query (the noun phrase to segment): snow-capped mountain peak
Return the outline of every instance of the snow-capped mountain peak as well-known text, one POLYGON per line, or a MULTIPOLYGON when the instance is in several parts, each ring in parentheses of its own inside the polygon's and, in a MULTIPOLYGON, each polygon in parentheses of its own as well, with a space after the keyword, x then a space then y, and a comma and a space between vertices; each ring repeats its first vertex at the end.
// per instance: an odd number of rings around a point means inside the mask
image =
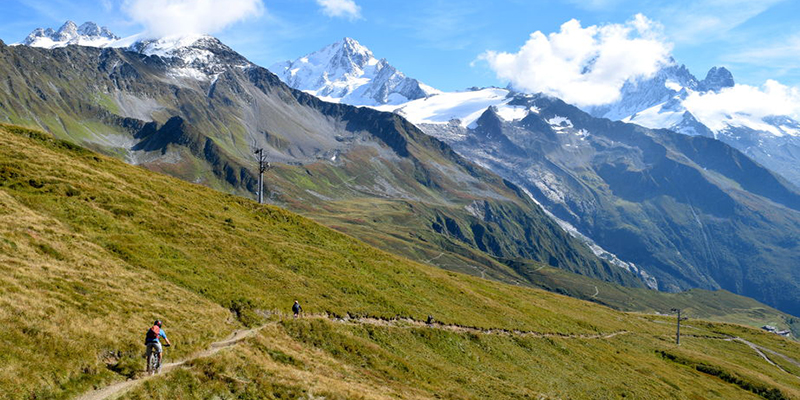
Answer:
POLYGON ((730 98, 730 92, 738 90, 732 73, 724 67, 712 67, 703 80, 698 81, 683 66, 680 73, 671 65, 659 71, 653 78, 633 84, 626 83, 619 100, 611 104, 587 109, 593 115, 637 124, 650 128, 664 128, 688 135, 714 137, 738 149, 765 166, 782 175, 796 185, 800 185, 800 155, 800 123, 789 116, 752 113, 732 107, 723 99, 730 98), (673 78, 683 76, 683 82, 673 78), (665 75, 672 77, 664 80, 665 75))
POLYGON ((33 47, 52 48, 64 47, 72 44, 85 46, 98 47, 105 47, 120 39, 105 27, 100 27, 96 24, 92 22, 87 22, 79 26, 72 21, 66 21, 57 31, 50 28, 38 28, 32 31, 24 40, 22 44, 33 47))
POLYGON ((120 39, 105 27, 101 27, 91 21, 78 26, 73 21, 68 21, 56 31, 50 28, 37 28, 21 43, 31 47, 56 48, 74 45, 103 48, 118 48, 151 56, 157 56, 167 60, 175 77, 207 81, 212 80, 230 67, 245 67, 253 65, 240 55, 213 36, 200 34, 171 36, 154 39, 149 38, 146 34, 139 34, 120 39))
POLYGON ((191 78, 198 80, 212 80, 221 73, 231 68, 245 68, 252 65, 249 61, 213 36, 199 34, 195 35, 170 36, 157 39, 140 39, 133 37, 128 40, 124 39, 116 43, 113 47, 125 47, 129 50, 149 56, 156 56, 167 59, 175 76, 191 78), (124 43, 130 40, 130 44, 124 43))
POLYGON ((341 40, 295 60, 275 64, 269 68, 291 87, 311 93, 326 100, 357 105, 368 105, 399 104, 438 93, 438 91, 414 79, 409 78, 392 66, 384 59, 377 59, 370 50, 354 39, 346 37, 341 40))
POLYGON ((622 86, 620 99, 614 103, 586 108, 586 111, 594 116, 617 120, 625 118, 641 111, 663 103, 682 92, 689 90, 696 90, 699 84, 698 80, 689 71, 684 65, 679 65, 674 59, 668 64, 651 77, 627 82, 622 86))

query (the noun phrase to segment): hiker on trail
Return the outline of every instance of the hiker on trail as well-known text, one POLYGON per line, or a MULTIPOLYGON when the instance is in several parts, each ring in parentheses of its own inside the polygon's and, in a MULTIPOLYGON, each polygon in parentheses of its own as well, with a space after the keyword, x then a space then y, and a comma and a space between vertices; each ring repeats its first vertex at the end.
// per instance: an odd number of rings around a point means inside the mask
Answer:
POLYGON ((434 318, 430 315, 428 315, 426 322, 427 325, 432 326, 434 321, 434 318))
POLYGON ((302 308, 297 300, 295 300, 293 306, 292 305, 292 309, 294 316, 294 318, 298 318, 298 317, 301 311, 302 313, 302 308))
POLYGON ((160 320, 156 320, 151 328, 147 331, 146 336, 145 345, 147 346, 145 359, 149 360, 153 351, 157 352, 159 366, 161 363, 163 350, 159 339, 163 338, 167 346, 172 346, 165 332, 162 328, 162 323, 160 320))

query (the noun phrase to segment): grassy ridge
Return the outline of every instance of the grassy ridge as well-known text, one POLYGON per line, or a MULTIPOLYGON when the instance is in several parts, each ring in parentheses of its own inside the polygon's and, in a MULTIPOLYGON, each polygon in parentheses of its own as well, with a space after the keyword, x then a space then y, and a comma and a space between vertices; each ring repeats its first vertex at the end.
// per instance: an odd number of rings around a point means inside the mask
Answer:
MULTIPOLYGON (((454 398, 539 396, 576 397, 599 390, 609 397, 655 393, 672 386, 653 382, 649 377, 630 379, 644 358, 648 372, 665 376, 680 395, 705 391, 717 398, 747 398, 750 394, 708 375, 656 357, 656 350, 687 351, 670 345, 672 327, 668 318, 628 314, 572 298, 440 270, 393 256, 291 213, 133 167, 30 130, 0 126, 0 269, 0 301, 3 305, 0 322, 21 329, 4 337, 4 369, 0 374, 0 398, 65 398, 91 387, 127 377, 140 365, 141 337, 151 319, 162 316, 177 347, 170 356, 180 357, 244 324, 258 324, 255 309, 286 309, 296 297, 308 311, 385 317, 406 316, 421 320, 430 313, 443 323, 569 335, 594 335, 630 331, 609 341, 480 335, 413 328, 347 325, 316 319, 275 323, 248 343, 192 363, 192 367, 148 383, 130 396, 152 398, 235 397, 252 398, 297 397, 315 390, 329 398, 433 397, 435 393, 448 393, 454 398)), ((760 360, 756 354, 705 353, 720 339, 703 339, 693 356, 798 399, 794 378, 760 360)), ((722 337, 721 329, 746 331, 749 340, 798 358, 798 345, 754 330, 703 323, 696 335, 722 337)))

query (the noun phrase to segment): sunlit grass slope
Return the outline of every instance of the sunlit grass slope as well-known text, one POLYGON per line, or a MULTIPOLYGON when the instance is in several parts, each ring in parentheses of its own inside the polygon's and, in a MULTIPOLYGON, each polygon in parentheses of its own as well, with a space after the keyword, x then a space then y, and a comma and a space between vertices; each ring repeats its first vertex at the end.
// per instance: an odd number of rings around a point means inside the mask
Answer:
POLYGON ((310 394, 334 398, 533 398, 638 397, 755 398, 759 389, 798 399, 797 376, 769 364, 743 343, 725 341, 726 334, 739 336, 799 360, 800 350, 794 342, 741 327, 693 321, 683 347, 673 346, 670 318, 629 314, 572 298, 444 271, 393 256, 291 213, 133 167, 30 130, 0 126, 0 323, 7 327, 0 356, 0 399, 62 398, 133 375, 141 365, 141 336, 151 320, 160 316, 177 347, 170 350, 170 357, 183 357, 244 324, 260 325, 255 309, 287 309, 295 298, 310 312, 424 319, 430 313, 443 323, 485 328, 530 331, 554 336, 458 332, 418 326, 367 325, 316 318, 271 323, 254 338, 143 385, 128 395, 137 398, 310 398, 310 394), (696 367, 705 364, 740 380, 733 383, 696 367), (596 338, 574 338, 569 335, 588 335, 596 338), (621 333, 608 339, 594 337, 621 333))
POLYGON ((522 336, 455 332, 419 326, 377 326, 332 322, 321 319, 288 320, 265 329, 262 334, 237 348, 213 357, 194 361, 190 368, 147 383, 125 396, 130 399, 219 398, 431 399, 622 399, 775 399, 798 398, 797 377, 770 366, 745 344, 728 340, 717 330, 726 328, 701 322, 687 327, 682 347, 672 345, 672 327, 660 318, 627 316, 639 324, 638 331, 603 339, 522 336))

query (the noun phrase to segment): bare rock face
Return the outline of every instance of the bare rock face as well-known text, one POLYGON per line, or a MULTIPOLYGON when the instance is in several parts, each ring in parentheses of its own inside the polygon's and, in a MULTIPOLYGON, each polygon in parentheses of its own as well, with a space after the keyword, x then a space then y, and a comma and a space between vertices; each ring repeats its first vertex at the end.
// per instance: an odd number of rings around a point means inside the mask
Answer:
POLYGON ((732 73, 724 67, 712 67, 708 72, 706 78, 700 82, 698 90, 703 91, 710 91, 719 92, 721 89, 734 86, 735 82, 732 73))

